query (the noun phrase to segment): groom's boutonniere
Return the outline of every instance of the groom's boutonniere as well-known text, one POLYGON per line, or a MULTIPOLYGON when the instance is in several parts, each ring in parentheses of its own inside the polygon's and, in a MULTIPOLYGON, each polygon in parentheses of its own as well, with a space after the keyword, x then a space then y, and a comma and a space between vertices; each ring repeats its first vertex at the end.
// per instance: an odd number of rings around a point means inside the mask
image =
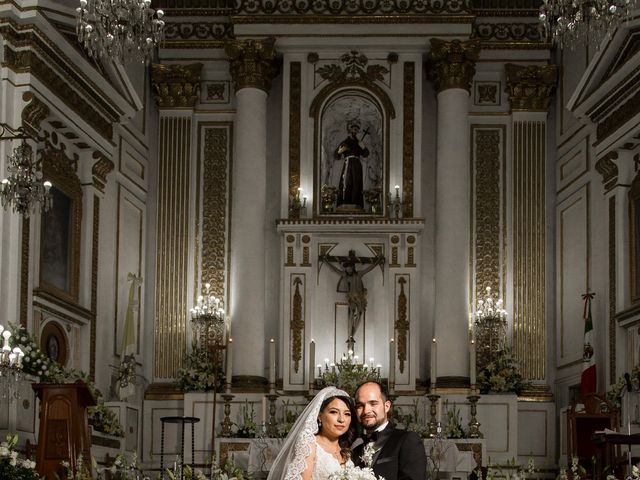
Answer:
POLYGON ((364 464, 367 468, 371 468, 373 463, 373 458, 378 450, 375 446, 375 442, 373 441, 365 445, 361 459, 364 464))

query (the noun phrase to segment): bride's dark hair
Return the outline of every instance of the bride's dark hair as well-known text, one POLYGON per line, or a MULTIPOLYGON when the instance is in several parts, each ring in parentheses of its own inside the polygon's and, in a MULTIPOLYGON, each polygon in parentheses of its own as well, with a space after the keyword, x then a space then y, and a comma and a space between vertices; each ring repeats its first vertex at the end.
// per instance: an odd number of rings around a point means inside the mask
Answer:
POLYGON ((358 419, 354 404, 350 397, 340 395, 336 396, 332 396, 328 397, 322 402, 319 413, 322 413, 325 409, 333 400, 338 399, 344 402, 348 406, 351 416, 351 421, 349 427, 346 432, 339 437, 338 440, 341 455, 344 461, 347 461, 351 455, 351 446, 355 439, 356 439, 358 427, 358 419))

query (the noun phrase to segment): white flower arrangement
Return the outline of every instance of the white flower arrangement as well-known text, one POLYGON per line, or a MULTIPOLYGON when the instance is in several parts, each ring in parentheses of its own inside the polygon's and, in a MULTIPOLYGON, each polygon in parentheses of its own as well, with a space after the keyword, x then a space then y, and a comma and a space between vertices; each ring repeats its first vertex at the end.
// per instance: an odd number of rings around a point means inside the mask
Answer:
POLYGON ((373 458, 378 450, 375 446, 375 442, 369 442, 364 448, 363 453, 361 457, 362 462, 364 463, 365 467, 370 468, 373 464, 373 458))
POLYGON ((348 467, 348 468, 338 470, 330 475, 328 480, 384 480, 383 477, 377 476, 375 474, 371 468, 348 467))

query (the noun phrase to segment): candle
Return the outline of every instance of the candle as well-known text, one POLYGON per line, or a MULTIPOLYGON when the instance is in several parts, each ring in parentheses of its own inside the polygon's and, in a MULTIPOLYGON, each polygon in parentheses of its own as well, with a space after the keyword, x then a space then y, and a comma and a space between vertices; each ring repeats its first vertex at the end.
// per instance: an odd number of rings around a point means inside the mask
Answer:
POLYGON ((275 365, 276 367, 275 361, 276 363, 275 356, 275 342, 273 338, 270 339, 269 363, 269 384, 272 389, 275 384, 276 378, 275 365))
POLYGON ((441 423, 442 407, 442 398, 438 398, 437 405, 437 417, 436 415, 437 423, 440 424, 441 423))
POLYGON ((267 413, 267 399, 268 398, 264 397, 262 399, 262 421, 263 429, 266 428, 267 422, 266 423, 267 413))
POLYGON ((300 187, 298 187, 297 192, 296 199, 299 200, 300 200, 301 192, 302 192, 302 188, 300 187))
POLYGON ((231 393, 232 375, 232 356, 233 358, 232 349, 233 342, 232 338, 229 338, 227 343, 226 368, 226 373, 225 371, 226 379, 226 393, 229 394, 231 393))
POLYGON ((390 392, 391 392, 395 383, 395 343, 392 337, 389 344, 389 388, 390 392))
POLYGON ((476 381, 476 348, 475 341, 473 338, 470 343, 470 382, 471 388, 474 388, 476 381))
POLYGON ((394 189, 395 188, 396 197, 399 197, 399 187, 400 189, 399 185, 395 185, 394 189))
POLYGON ((314 339, 311 339, 309 347, 309 376, 308 380, 310 393, 313 389, 313 387, 315 376, 314 368, 315 366, 315 343, 314 339))
POLYGON ((435 338, 432 339, 431 356, 431 364, 430 368, 431 380, 431 384, 432 388, 436 386, 437 370, 436 366, 437 358, 437 343, 435 338))

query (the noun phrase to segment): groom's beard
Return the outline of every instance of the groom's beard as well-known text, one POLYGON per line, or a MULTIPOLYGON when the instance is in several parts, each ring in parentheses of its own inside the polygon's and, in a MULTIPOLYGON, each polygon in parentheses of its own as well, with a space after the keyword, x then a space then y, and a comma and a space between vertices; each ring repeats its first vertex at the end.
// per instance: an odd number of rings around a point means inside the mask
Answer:
POLYGON ((369 416, 359 419, 366 433, 370 433, 375 430, 388 420, 385 418, 379 418, 376 416, 369 416))

